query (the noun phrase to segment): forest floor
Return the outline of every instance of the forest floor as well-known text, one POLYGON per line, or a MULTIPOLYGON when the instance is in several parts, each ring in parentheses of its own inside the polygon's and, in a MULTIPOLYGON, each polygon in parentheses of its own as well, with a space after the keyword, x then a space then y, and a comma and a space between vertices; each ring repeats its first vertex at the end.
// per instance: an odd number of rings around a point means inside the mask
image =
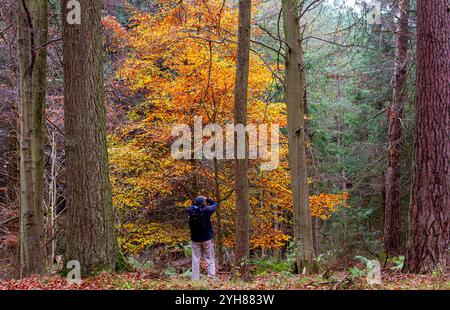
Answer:
POLYGON ((275 273, 262 276, 252 276, 248 281, 236 280, 230 278, 229 274, 220 274, 218 280, 214 281, 203 279, 193 283, 188 276, 175 275, 161 276, 156 277, 149 272, 136 272, 117 274, 105 273, 83 280, 81 284, 69 284, 66 279, 59 276, 35 276, 20 280, 12 280, 0 282, 0 290, 99 290, 103 289, 114 290, 200 290, 208 289, 222 290, 266 290, 270 289, 293 290, 336 290, 354 289, 358 290, 377 289, 398 290, 421 289, 450 290, 450 275, 420 275, 396 273, 382 273, 382 285, 369 285, 365 277, 353 277, 347 272, 338 272, 325 279, 322 275, 298 275, 275 273))

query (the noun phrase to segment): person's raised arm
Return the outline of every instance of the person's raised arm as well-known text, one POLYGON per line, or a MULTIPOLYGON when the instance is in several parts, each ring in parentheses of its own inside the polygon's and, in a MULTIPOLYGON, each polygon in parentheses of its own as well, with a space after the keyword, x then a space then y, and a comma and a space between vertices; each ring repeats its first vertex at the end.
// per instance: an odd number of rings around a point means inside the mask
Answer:
POLYGON ((205 210, 207 210, 209 212, 214 213, 212 212, 216 211, 217 207, 218 207, 218 203, 217 203, 211 199, 207 198, 209 199, 206 200, 208 204, 205 208, 205 210))

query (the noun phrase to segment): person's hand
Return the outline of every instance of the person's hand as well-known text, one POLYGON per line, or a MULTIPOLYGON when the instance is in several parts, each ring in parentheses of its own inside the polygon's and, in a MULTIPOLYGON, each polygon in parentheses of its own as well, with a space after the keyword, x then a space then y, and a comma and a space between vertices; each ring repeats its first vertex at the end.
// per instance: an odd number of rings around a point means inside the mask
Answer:
POLYGON ((214 201, 212 199, 208 198, 207 197, 206 202, 210 205, 214 203, 214 201))

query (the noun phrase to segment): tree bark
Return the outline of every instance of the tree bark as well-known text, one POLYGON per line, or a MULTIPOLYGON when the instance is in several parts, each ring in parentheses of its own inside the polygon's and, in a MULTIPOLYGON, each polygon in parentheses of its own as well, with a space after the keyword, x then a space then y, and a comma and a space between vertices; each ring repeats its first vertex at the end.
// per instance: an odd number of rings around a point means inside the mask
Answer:
POLYGON ((322 253, 320 253, 321 249, 320 226, 320 219, 317 217, 313 217, 313 233, 314 251, 316 256, 318 256, 322 253))
POLYGON ((66 197, 66 201, 68 224, 68 234, 66 260, 78 260, 81 265, 82 276, 103 270, 114 270, 118 249, 114 228, 114 221, 109 173, 106 132, 106 122, 104 102, 103 63, 101 17, 101 0, 79 0, 81 7, 81 24, 70 24, 66 22, 68 0, 62 0, 63 14, 63 29, 65 112, 66 197))
POLYGON ((449 223, 450 205, 450 172, 449 168, 450 154, 449 132, 450 120, 449 106, 450 102, 450 13, 448 1, 432 0, 418 0, 417 5, 418 20, 417 37, 416 117, 414 151, 413 180, 409 219, 409 236, 404 270, 407 272, 422 273, 430 272, 440 266, 445 272, 448 262, 448 251, 450 227, 449 223))
POLYGON ((393 84, 393 101, 388 114, 389 120, 388 153, 388 164, 386 174, 386 199, 384 221, 384 243, 387 256, 395 256, 399 255, 401 251, 400 246, 401 226, 400 201, 401 197, 400 192, 400 168, 401 143, 402 135, 402 121, 404 113, 404 106, 406 98, 407 68, 408 36, 409 0, 400 0, 399 7, 399 18, 397 24, 396 59, 395 70, 393 84))
POLYGON ((289 161, 290 165, 292 194, 294 213, 294 238, 296 253, 296 268, 298 272, 302 272, 305 268, 308 272, 317 272, 317 266, 314 260, 315 256, 314 254, 311 213, 309 206, 309 190, 307 180, 307 176, 304 109, 305 99, 306 75, 304 70, 303 55, 303 50, 301 44, 300 21, 298 9, 298 1, 288 0, 282 0, 282 6, 285 34, 285 38, 287 46, 286 61, 286 91, 285 95, 287 104, 288 126, 289 161))
POLYGON ((48 31, 47 0, 19 0, 17 4, 17 40, 19 56, 19 71, 20 77, 19 96, 20 118, 20 264, 21 276, 26 276, 35 273, 40 273, 44 270, 45 258, 43 247, 43 194, 44 172, 44 117, 46 86, 46 48, 41 46, 47 42, 48 31))
POLYGON ((18 152, 19 148, 17 136, 17 132, 15 130, 10 132, 8 142, 7 164, 6 171, 7 175, 6 184, 7 189, 6 196, 6 202, 11 203, 16 202, 18 197, 19 181, 19 159, 18 152))
MULTIPOLYGON (((235 164, 235 184, 236 218, 235 251, 235 274, 245 276, 247 273, 247 262, 249 255, 249 223, 248 172, 248 154, 247 137, 245 137, 246 150, 244 159, 236 159, 235 164)), ((247 125, 247 108, 248 86, 250 47, 251 0, 239 0, 239 7, 238 45, 237 58, 237 66, 235 86, 235 99, 234 118, 235 124, 247 125)))
POLYGON ((223 238, 222 236, 223 232, 221 212, 222 198, 220 192, 219 169, 218 160, 215 156, 213 160, 214 174, 214 196, 215 200, 218 204, 218 207, 216 211, 217 225, 216 224, 217 247, 217 264, 219 268, 223 265, 223 238))

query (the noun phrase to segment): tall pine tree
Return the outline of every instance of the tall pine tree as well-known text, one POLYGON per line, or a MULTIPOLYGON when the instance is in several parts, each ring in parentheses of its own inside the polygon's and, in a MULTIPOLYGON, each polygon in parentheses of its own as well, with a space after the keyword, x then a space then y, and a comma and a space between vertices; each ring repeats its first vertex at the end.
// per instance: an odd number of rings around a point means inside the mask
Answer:
POLYGON ((65 102, 64 106, 66 171, 66 203, 68 214, 67 260, 76 260, 80 262, 83 276, 101 270, 109 270, 114 269, 118 250, 117 242, 114 231, 114 223, 108 161, 106 130, 106 120, 104 102, 102 34, 101 19, 101 0, 79 0, 81 7, 81 23, 69 24, 65 18, 71 11, 67 7, 67 0, 62 0, 62 6, 64 10, 63 19, 64 79, 65 102))
POLYGON ((408 272, 421 273, 430 272, 439 266, 445 270, 447 264, 450 227, 449 219, 450 211, 450 145, 449 141, 450 123, 449 105, 450 101, 450 13, 448 1, 436 0, 417 0, 417 7, 417 40, 416 121, 414 149, 414 174, 410 204, 408 244, 404 270, 408 272))

